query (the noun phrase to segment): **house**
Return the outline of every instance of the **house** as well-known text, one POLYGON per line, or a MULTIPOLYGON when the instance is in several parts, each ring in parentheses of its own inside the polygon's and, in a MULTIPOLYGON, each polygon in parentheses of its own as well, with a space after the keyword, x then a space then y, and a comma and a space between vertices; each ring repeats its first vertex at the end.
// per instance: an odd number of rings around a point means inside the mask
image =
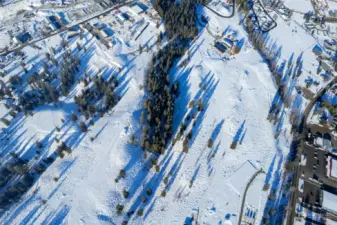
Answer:
POLYGON ((323 50, 319 45, 315 45, 313 49, 312 48, 313 53, 317 56, 321 56, 323 52, 323 50))
POLYGON ((215 43, 215 47, 221 52, 224 53, 227 49, 227 48, 224 44, 223 42, 218 41, 215 43))
POLYGON ((24 32, 18 35, 13 38, 13 42, 16 44, 22 44, 27 42, 32 38, 30 34, 28 32, 24 32))

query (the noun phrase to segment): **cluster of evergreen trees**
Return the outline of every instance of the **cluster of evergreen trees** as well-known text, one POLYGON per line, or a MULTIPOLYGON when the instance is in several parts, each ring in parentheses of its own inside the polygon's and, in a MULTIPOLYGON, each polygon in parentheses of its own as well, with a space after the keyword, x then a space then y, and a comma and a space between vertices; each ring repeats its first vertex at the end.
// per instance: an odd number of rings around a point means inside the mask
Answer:
POLYGON ((173 64, 175 58, 179 57, 184 53, 183 49, 176 47, 177 43, 170 43, 158 52, 157 56, 153 57, 146 80, 149 97, 144 103, 145 113, 143 112, 141 116, 141 121, 145 123, 145 115, 146 117, 147 125, 144 126, 143 134, 143 138, 141 142, 142 147, 147 150, 158 153, 163 153, 166 146, 167 142, 172 136, 172 125, 174 109, 174 103, 175 99, 179 93, 179 83, 171 84, 169 74, 169 70, 173 64))
POLYGON ((155 7, 161 16, 163 16, 165 28, 168 36, 170 38, 178 37, 183 38, 188 38, 193 39, 197 35, 198 31, 196 27, 197 16, 196 13, 196 4, 208 4, 208 0, 180 0, 180 4, 176 4, 172 1, 162 0, 155 0, 155 7))
POLYGON ((145 110, 142 112, 140 120, 146 123, 143 129, 143 137, 141 143, 142 148, 157 153, 163 153, 167 143, 173 134, 172 125, 174 110, 174 103, 176 98, 179 93, 179 82, 173 84, 170 80, 169 71, 173 64, 175 59, 181 57, 186 51, 191 40, 196 36, 198 31, 195 25, 197 20, 196 9, 196 5, 200 3, 207 4, 207 0, 182 0, 179 5, 169 1, 161 0, 156 0, 154 4, 156 9, 163 18, 167 36, 172 40, 164 48, 160 49, 156 56, 153 57, 146 79, 146 86, 149 93, 149 97, 144 103, 145 110))
POLYGON ((27 162, 15 156, 16 157, 12 159, 4 165, 2 167, 0 171, 0 188, 4 188, 3 192, 0 195, 0 209, 4 209, 14 202, 18 201, 25 192, 30 188, 34 181, 34 177, 29 172, 29 168, 27 162), (7 185, 13 180, 13 184, 7 185), (14 179, 19 177, 21 179, 14 179))
MULTIPOLYGON (((99 112, 102 114, 112 109, 116 105, 120 98, 114 93, 115 89, 118 85, 118 80, 113 76, 107 80, 104 80, 101 76, 97 76, 93 78, 93 87, 84 89, 80 95, 73 97, 76 103, 80 112, 85 115, 86 119, 89 119, 89 114, 96 114, 94 113, 99 112), (103 99, 103 101, 99 109, 95 106, 97 102, 103 99)), ((86 77, 82 79, 86 87, 89 82, 86 77)))
POLYGON ((75 79, 75 73, 79 71, 80 61, 79 57, 77 56, 71 56, 71 55, 67 50, 64 54, 64 59, 61 64, 60 67, 60 75, 61 87, 61 91, 64 96, 67 96, 69 91, 69 90, 74 83, 75 79))

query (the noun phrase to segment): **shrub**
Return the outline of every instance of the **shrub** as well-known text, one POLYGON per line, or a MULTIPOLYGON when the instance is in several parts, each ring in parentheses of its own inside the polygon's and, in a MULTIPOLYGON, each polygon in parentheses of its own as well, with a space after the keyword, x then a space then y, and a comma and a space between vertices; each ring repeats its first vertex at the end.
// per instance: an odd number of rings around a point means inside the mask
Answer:
POLYGON ((137 143, 134 135, 132 135, 130 139, 130 143, 134 145, 138 144, 137 143))
POLYGON ((194 106, 194 100, 193 100, 189 102, 189 108, 193 108, 194 106))
POLYGON ((163 184, 168 184, 168 179, 170 178, 166 177, 165 177, 163 181, 165 183, 163 184))
POLYGON ((134 214, 134 210, 129 210, 131 211, 127 212, 127 216, 130 217, 134 214))
POLYGON ((91 122, 89 122, 91 126, 95 126, 93 125, 95 124, 92 118, 90 121, 91 122))
POLYGON ((42 148, 43 146, 41 142, 37 141, 36 144, 36 145, 38 148, 42 148))
POLYGON ((274 209, 270 209, 268 212, 269 215, 275 215, 276 214, 276 210, 274 209))
POLYGON ((137 212, 138 217, 139 216, 143 216, 143 209, 139 209, 137 212))
POLYGON ((264 184, 263 189, 263 191, 265 191, 269 190, 270 186, 270 184, 264 184))
POLYGON ((82 132, 87 132, 87 127, 85 123, 84 122, 80 122, 80 128, 82 132))
POLYGON ((154 165, 155 167, 157 163, 157 160, 153 158, 150 159, 150 163, 151 169, 154 165))
POLYGON ((192 131, 191 129, 187 135, 188 140, 190 140, 192 137, 192 131))
POLYGON ((119 176, 122 178, 125 178, 126 177, 126 173, 125 170, 120 170, 119 176))
POLYGON ((127 190, 123 189, 123 194, 124 198, 128 198, 129 196, 129 192, 127 190))
POLYGON ((150 195, 148 196, 152 195, 152 190, 151 189, 147 189, 146 191, 147 195, 150 195))
POLYGON ((211 138, 209 138, 207 146, 209 147, 207 148, 212 148, 214 143, 213 139, 211 138))
POLYGON ((183 151, 184 153, 188 153, 188 140, 186 139, 184 139, 183 146, 183 151))
POLYGON ((166 195, 166 191, 164 189, 161 193, 161 197, 165 197, 166 195))
POLYGON ((198 111, 203 111, 204 109, 204 104, 200 98, 198 101, 198 111))
POLYGON ((117 204, 116 208, 117 214, 117 215, 121 215, 122 211, 123 211, 124 207, 123 205, 117 204))

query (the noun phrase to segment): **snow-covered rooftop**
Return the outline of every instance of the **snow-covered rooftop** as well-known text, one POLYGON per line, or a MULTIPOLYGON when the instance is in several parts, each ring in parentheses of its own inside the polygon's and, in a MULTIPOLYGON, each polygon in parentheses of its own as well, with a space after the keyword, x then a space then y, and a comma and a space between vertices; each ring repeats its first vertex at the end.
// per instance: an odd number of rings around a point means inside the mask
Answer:
POLYGON ((134 4, 131 8, 130 6, 130 11, 137 15, 145 11, 137 4, 134 4))
POLYGON ((334 194, 326 191, 323 191, 323 195, 322 208, 330 212, 337 213, 337 195, 334 194))

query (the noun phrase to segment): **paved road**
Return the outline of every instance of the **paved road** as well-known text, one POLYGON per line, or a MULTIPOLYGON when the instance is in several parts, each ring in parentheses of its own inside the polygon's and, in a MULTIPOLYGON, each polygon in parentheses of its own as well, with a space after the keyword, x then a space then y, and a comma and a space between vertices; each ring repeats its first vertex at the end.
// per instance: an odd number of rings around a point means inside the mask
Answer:
POLYGON ((121 7, 132 3, 136 1, 137 0, 130 0, 126 1, 123 1, 123 3, 118 4, 115 6, 107 9, 101 12, 95 14, 85 19, 70 25, 71 26, 66 26, 44 37, 37 39, 35 39, 27 43, 14 48, 10 49, 9 50, 4 52, 0 52, 0 56, 6 55, 12 52, 21 50, 23 48, 32 45, 36 44, 36 43, 53 36, 64 32, 71 28, 87 22, 102 15, 106 14, 112 11, 121 7))
MULTIPOLYGON (((296 165, 294 176, 294 179, 293 188, 298 188, 298 184, 300 176, 300 161, 303 151, 305 136, 306 138, 307 129, 306 125, 309 114, 317 101, 317 99, 323 95, 333 84, 337 83, 337 77, 334 77, 332 80, 327 83, 327 85, 318 92, 317 93, 314 98, 307 106, 303 114, 302 123, 303 128, 300 134, 301 142, 295 161, 296 165)), ((297 191, 293 191, 291 194, 290 207, 291 211, 289 215, 288 214, 287 223, 289 225, 293 225, 294 223, 295 217, 296 201, 297 197, 296 195, 297 191)))
POLYGON ((247 185, 244 192, 242 201, 241 206, 240 212, 238 225, 242 224, 241 223, 243 213, 244 209, 244 205, 246 197, 247 192, 250 186, 255 179, 259 174, 264 173, 263 169, 261 169, 258 171, 252 176, 247 185))

